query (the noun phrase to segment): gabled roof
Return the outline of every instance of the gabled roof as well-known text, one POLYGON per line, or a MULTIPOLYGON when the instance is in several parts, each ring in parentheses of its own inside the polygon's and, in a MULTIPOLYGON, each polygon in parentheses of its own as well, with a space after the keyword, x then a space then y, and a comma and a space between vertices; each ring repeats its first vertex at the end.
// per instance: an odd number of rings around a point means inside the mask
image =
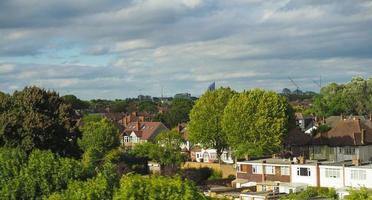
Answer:
POLYGON ((309 134, 303 133, 300 129, 296 127, 296 128, 291 129, 288 133, 284 140, 284 145, 287 146, 302 146, 306 145, 311 141, 311 137, 309 134))
POLYGON ((343 119, 335 123, 333 128, 326 133, 320 133, 316 135, 313 139, 313 144, 318 145, 341 146, 356 146, 372 144, 372 123, 370 120, 356 119, 343 119))
POLYGON ((125 135, 129 135, 133 132, 135 133, 137 137, 141 138, 143 140, 151 140, 155 138, 159 133, 165 130, 168 130, 166 126, 163 123, 159 122, 131 122, 125 129, 123 134, 125 135))

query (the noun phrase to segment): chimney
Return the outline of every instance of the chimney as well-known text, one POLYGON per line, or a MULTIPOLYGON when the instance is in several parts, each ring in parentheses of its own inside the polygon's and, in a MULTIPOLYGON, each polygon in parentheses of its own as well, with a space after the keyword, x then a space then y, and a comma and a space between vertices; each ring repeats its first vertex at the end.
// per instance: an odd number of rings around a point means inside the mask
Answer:
POLYGON ((140 126, 140 121, 137 121, 136 130, 139 131, 141 127, 140 126))
POLYGON ((306 158, 305 160, 304 156, 299 156, 298 159, 299 160, 299 164, 306 164, 306 158))
POLYGON ((144 122, 145 120, 144 121, 144 116, 139 116, 139 121, 144 122))
POLYGON ((353 156, 352 161, 352 165, 356 166, 360 166, 361 164, 360 158, 359 160, 356 156, 353 156))
POLYGON ((364 145, 365 139, 365 132, 366 130, 365 129, 361 129, 361 144, 364 145))

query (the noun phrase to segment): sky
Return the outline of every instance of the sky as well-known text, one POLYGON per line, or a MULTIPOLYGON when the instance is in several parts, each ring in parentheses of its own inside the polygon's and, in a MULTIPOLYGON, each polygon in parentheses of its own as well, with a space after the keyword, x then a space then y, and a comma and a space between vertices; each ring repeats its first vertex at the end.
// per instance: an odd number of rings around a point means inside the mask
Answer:
POLYGON ((320 91, 317 83, 321 77, 323 85, 331 82, 344 83, 350 81, 353 76, 372 77, 372 1, 364 0, 208 0, 30 0, 0 0, 0 91, 10 93, 28 86, 33 85, 57 91, 62 95, 73 94, 83 99, 103 98, 108 99, 135 97, 140 94, 160 96, 163 87, 164 96, 172 96, 176 93, 187 92, 195 96, 201 95, 213 81, 217 87, 228 86, 238 91, 254 88, 262 88, 279 92, 285 87, 292 90, 296 89, 288 77, 292 78, 302 90, 320 91))

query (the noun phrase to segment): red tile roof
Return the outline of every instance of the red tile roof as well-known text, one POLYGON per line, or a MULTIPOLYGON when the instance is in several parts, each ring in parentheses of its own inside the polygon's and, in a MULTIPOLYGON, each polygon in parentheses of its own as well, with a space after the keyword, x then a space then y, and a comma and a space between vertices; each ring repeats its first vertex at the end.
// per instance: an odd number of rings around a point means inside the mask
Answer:
POLYGON ((135 133, 137 137, 139 137, 143 140, 151 140, 155 138, 159 133, 165 130, 168 130, 164 124, 160 122, 131 122, 125 129, 123 134, 125 135, 129 135, 133 132, 135 133))

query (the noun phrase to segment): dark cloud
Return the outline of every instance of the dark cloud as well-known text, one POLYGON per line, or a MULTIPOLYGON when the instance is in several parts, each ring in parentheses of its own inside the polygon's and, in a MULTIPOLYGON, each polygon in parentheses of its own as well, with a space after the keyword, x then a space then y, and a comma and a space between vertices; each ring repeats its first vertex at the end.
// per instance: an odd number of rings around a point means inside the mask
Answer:
POLYGON ((282 87, 291 87, 288 76, 295 78, 304 89, 318 90, 313 81, 322 75, 325 82, 346 82, 356 75, 372 76, 372 5, 371 1, 301 0, 269 1, 249 0, 133 0, 129 1, 109 0, 68 0, 64 1, 44 0, 5 0, 0 2, 0 89, 10 92, 31 84, 57 89, 63 93, 76 93, 85 98, 115 98, 133 96, 142 93, 157 95, 163 86, 171 94, 185 91, 198 95, 214 80, 220 85, 228 85, 240 90, 247 88, 260 87, 280 91, 282 87))

